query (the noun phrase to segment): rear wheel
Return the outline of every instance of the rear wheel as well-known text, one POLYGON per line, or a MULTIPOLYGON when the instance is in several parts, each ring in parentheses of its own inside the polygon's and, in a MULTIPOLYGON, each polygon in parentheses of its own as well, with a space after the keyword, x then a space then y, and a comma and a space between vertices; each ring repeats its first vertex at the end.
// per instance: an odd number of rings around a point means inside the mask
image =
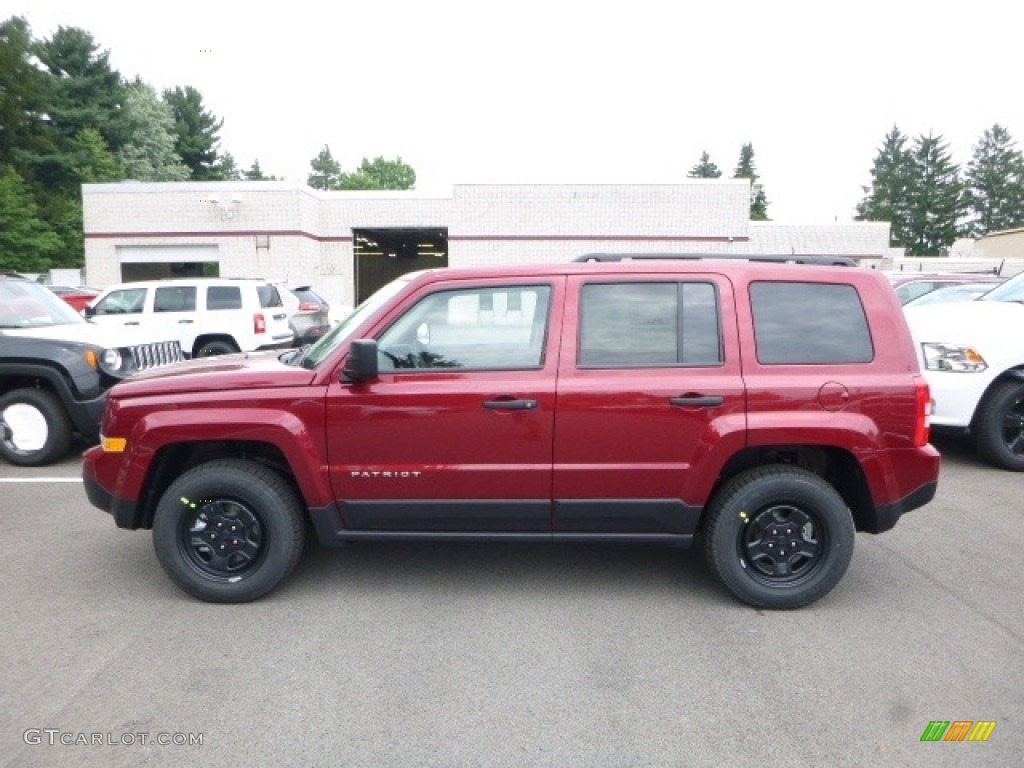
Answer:
POLYGON ((972 427, 972 436, 976 449, 984 459, 1001 468, 1016 471, 1024 471, 1024 381, 1014 379, 1001 382, 992 388, 982 401, 972 427))
POLYGON ((21 466, 41 466, 58 460, 68 453, 71 444, 73 428, 60 400, 48 391, 32 388, 23 388, 8 393, 0 397, 0 420, 5 426, 0 426, 0 453, 9 463, 21 466))
POLYGON ((224 459, 209 462, 188 471, 172 483, 162 497, 155 512, 153 531, 154 548, 164 570, 177 585, 191 595, 210 602, 233 603, 255 600, 274 589, 291 571, 299 559, 304 541, 303 510, 301 502, 289 484, 277 473, 259 464, 244 460, 224 459))
POLYGON ((742 600, 755 607, 789 609, 804 606, 824 596, 841 580, 852 558, 855 530, 851 515, 841 496, 825 481, 807 470, 786 466, 770 466, 747 471, 730 480, 711 502, 705 527, 705 552, 711 569, 727 588, 742 600))

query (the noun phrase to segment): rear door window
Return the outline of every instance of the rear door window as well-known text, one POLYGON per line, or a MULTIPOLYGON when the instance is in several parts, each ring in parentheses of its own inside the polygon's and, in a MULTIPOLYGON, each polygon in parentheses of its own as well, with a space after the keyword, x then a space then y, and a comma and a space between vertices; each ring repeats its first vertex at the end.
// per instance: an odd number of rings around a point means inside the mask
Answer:
POLYGON ((239 286, 207 286, 207 310, 237 310, 242 308, 241 290, 239 286))
POLYGON ((578 364, 582 367, 654 367, 688 365, 695 366, 721 365, 723 358, 717 291, 713 283, 700 281, 673 282, 588 283, 582 287, 579 353, 578 364))

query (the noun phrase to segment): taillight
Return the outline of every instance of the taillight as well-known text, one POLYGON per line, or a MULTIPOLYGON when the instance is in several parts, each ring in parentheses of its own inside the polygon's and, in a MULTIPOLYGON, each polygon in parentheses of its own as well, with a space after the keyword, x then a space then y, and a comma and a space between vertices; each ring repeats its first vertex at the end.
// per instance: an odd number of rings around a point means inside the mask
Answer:
POLYGON ((254 325, 254 333, 259 334, 266 333, 267 329, 266 319, 262 313, 255 313, 253 317, 254 325))
POLYGON ((298 311, 317 311, 320 309, 319 305, 313 302, 301 302, 298 308, 298 311))
POLYGON ((933 404, 928 383, 922 376, 914 376, 915 390, 915 414, 914 443, 915 447, 922 447, 928 444, 930 433, 930 418, 933 408, 933 404))

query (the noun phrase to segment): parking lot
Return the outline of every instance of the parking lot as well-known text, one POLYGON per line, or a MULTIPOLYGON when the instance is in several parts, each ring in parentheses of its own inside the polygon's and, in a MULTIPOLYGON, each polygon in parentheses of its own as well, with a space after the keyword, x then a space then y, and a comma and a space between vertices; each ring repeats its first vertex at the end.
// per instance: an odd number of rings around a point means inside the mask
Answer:
POLYGON ((203 604, 179 592, 162 574, 146 532, 123 532, 84 499, 77 457, 39 470, 0 465, 2 559, 3 665, 0 675, 0 765, 409 766, 1021 766, 1024 753, 1024 606, 1018 588, 1022 529, 1021 476, 987 467, 956 441, 936 441, 945 458, 937 499, 882 536, 859 535, 851 568, 836 590, 816 604, 795 612, 757 611, 738 602, 711 578, 700 553, 640 546, 363 544, 333 551, 309 546, 294 576, 262 602, 235 606, 203 604), (932 721, 996 721, 987 742, 921 742, 922 733, 932 721))

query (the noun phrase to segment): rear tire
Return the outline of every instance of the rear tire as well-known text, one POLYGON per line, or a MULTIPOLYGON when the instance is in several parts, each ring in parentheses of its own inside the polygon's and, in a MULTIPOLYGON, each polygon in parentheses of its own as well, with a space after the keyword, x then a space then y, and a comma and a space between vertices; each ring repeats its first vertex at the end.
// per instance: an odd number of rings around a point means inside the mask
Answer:
POLYGON ((986 461, 1000 468, 1016 471, 1024 471, 1024 381, 1012 379, 998 383, 986 395, 978 409, 971 431, 973 441, 977 451, 986 461))
POLYGON ((9 463, 20 466, 40 466, 52 463, 64 457, 70 449, 73 430, 71 422, 60 400, 48 391, 32 388, 24 388, 12 391, 0 397, 0 419, 7 425, 0 435, 0 453, 9 463))
POLYGON ((757 608, 790 609, 805 606, 824 596, 841 580, 852 558, 855 530, 851 515, 842 497, 820 477, 806 470, 789 466, 769 466, 746 471, 726 483, 709 506, 705 528, 705 553, 711 570, 736 597, 757 608))
POLYGON ((152 536, 157 556, 166 573, 181 589, 202 600, 220 603, 235 603, 252 601, 270 592, 291 572, 300 557, 305 537, 302 503, 292 488, 280 474, 257 463, 236 459, 214 460, 189 470, 171 484, 162 496, 155 512, 152 536))

